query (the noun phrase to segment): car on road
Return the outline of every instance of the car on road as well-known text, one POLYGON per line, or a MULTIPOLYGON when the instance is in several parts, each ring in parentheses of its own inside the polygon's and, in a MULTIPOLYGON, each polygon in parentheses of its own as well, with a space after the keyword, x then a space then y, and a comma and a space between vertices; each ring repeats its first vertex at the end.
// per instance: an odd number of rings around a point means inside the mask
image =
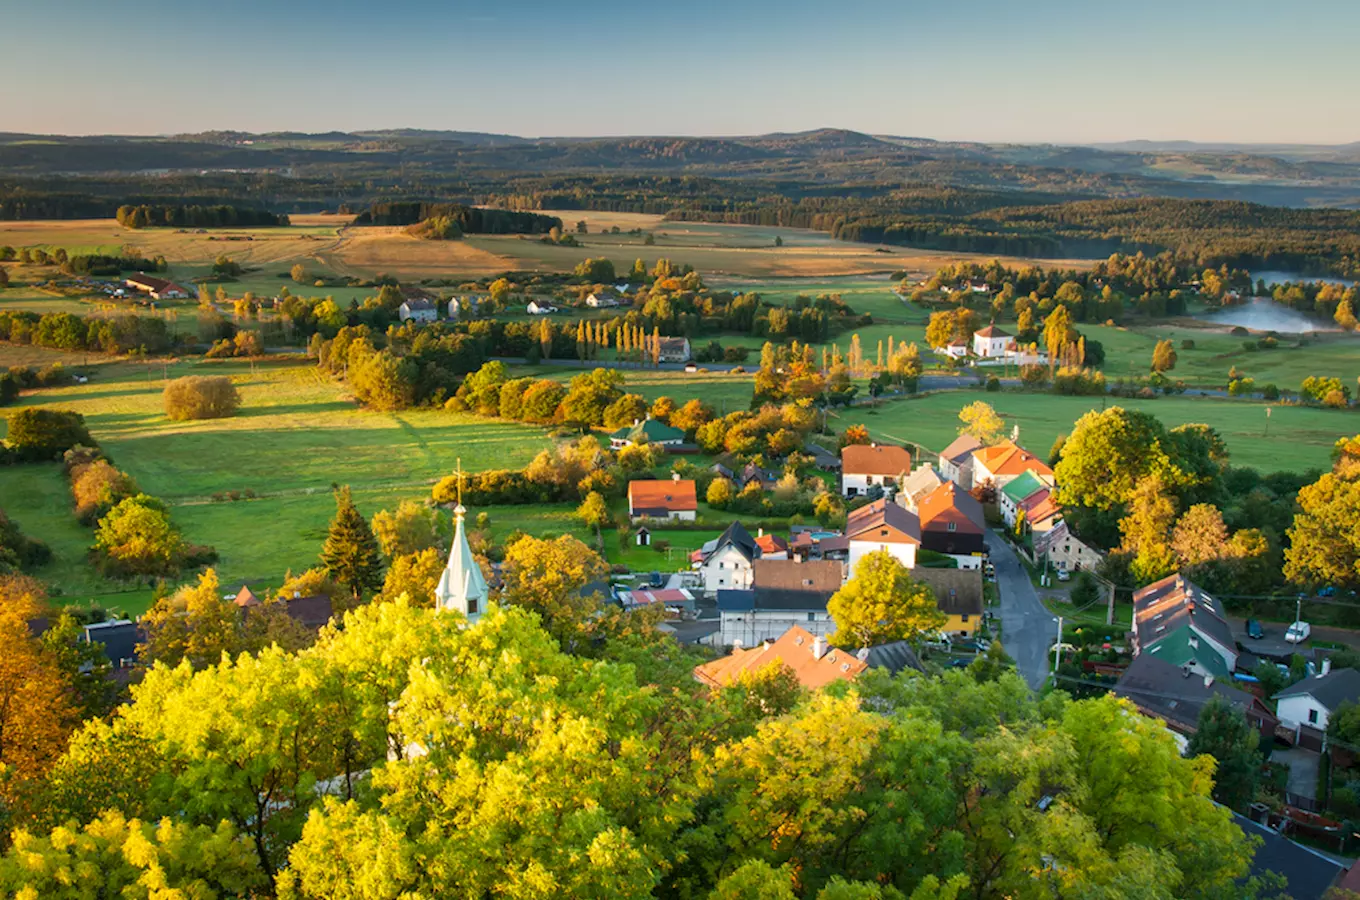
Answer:
POLYGON ((1060 582, 1064 582, 1069 581, 1071 577, 1071 572, 1064 566, 1060 566, 1057 571, 1057 580, 1060 582))
POLYGON ((951 643, 951 649, 955 652, 964 652, 985 653, 990 649, 991 641, 985 638, 979 639, 968 639, 953 641, 951 643))
POLYGON ((1248 619, 1245 624, 1246 635, 1250 638, 1256 640, 1264 638, 1264 631, 1259 621, 1254 619, 1248 619))
POLYGON ((1299 644, 1308 640, 1311 633, 1311 627, 1308 622, 1300 621, 1296 621, 1290 625, 1285 634, 1285 641, 1289 643, 1299 644))

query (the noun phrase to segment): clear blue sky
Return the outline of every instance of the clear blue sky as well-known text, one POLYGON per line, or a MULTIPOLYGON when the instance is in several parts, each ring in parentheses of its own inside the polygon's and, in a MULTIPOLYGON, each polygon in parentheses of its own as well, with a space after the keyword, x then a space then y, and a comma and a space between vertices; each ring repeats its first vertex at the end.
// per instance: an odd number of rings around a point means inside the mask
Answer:
POLYGON ((1104 0, 482 0, 224 0, 210 4, 196 0, 6 0, 0 23, 6 35, 0 61, 0 131, 76 133, 169 133, 212 129, 324 131, 395 127, 489 131, 524 135, 745 134, 829 127, 943 139, 1077 142, 1134 139, 1336 143, 1360 140, 1360 80, 1353 59, 1360 34, 1360 2, 1348 0, 1153 0, 1117 4, 1104 0))

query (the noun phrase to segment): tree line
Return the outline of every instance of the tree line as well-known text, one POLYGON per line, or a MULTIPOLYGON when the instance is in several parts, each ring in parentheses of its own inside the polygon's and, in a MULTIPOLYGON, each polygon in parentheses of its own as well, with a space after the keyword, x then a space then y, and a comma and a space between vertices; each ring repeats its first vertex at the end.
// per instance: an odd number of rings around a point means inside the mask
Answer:
POLYGON ((116 221, 125 228, 162 227, 242 227, 285 226, 289 224, 289 216, 272 213, 266 210, 229 205, 202 206, 196 205, 143 205, 120 205, 115 214, 116 221))
POLYGON ((445 219, 463 234, 547 234, 552 228, 562 229, 561 218, 541 214, 427 201, 383 201, 374 203, 354 218, 353 225, 409 226, 432 219, 445 219))

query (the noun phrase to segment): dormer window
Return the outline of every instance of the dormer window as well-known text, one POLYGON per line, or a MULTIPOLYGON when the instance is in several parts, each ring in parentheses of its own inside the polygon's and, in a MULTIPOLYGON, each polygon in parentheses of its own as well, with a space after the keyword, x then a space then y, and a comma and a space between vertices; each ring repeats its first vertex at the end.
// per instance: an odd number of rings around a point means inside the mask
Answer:
POLYGON ((478 614, 478 604, 476 598, 468 598, 467 603, 468 609, 467 611, 469 615, 474 615, 478 614))
POLYGON ((947 532, 955 532, 957 529, 957 523, 950 521, 952 522, 947 523, 947 532))

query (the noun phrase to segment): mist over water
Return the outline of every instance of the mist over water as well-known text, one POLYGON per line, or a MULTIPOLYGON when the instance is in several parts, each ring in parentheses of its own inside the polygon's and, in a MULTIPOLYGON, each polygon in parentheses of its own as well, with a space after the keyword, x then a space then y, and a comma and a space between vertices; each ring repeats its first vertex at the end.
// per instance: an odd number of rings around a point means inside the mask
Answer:
POLYGON ((1333 322, 1310 316, 1265 298, 1256 298, 1251 303, 1231 307, 1203 316, 1202 320, 1218 324, 1243 327, 1254 330, 1294 334, 1316 331, 1327 332, 1339 330, 1333 322))
POLYGON ((1320 282, 1334 284, 1349 287, 1355 281, 1329 276, 1307 276, 1292 272, 1273 270, 1262 270, 1251 273, 1253 283, 1261 279, 1270 287, 1280 284, 1287 283, 1320 282))

